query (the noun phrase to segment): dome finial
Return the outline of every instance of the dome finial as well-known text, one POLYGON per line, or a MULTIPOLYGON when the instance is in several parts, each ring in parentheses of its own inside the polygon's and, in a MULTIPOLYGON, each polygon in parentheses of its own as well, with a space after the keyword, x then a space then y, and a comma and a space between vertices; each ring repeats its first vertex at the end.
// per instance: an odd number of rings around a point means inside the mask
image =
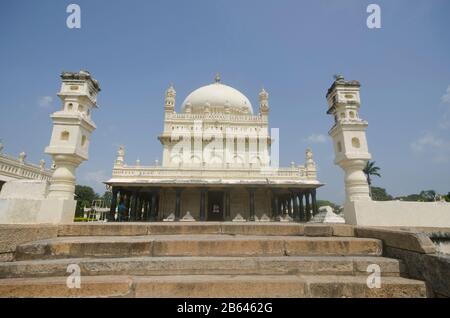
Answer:
POLYGON ((221 82, 221 78, 219 73, 216 73, 215 79, 215 83, 220 83, 221 82))

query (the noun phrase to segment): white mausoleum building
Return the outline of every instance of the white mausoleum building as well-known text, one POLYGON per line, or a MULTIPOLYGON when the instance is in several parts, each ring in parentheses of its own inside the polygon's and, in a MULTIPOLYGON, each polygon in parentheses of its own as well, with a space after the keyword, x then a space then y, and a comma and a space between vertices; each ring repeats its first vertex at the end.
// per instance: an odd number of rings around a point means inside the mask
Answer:
POLYGON ((277 131, 270 135, 269 128, 269 105, 268 94, 263 88, 259 94, 259 110, 255 112, 249 99, 239 91, 222 83, 218 75, 215 82, 197 89, 187 96, 183 102, 179 113, 175 111, 176 92, 173 86, 169 87, 165 95, 163 132, 158 138, 163 147, 162 163, 156 162, 154 166, 141 166, 138 160, 134 166, 125 164, 125 148, 120 146, 114 166, 111 179, 105 183, 112 187, 113 196, 110 219, 114 217, 118 205, 122 203, 126 206, 125 219, 133 221, 168 220, 183 220, 190 219, 210 221, 247 220, 251 221, 264 220, 285 220, 308 221, 317 210, 316 197, 316 189, 322 185, 317 179, 316 168, 311 150, 306 150, 306 161, 304 165, 296 165, 292 163, 290 167, 278 167, 278 156, 277 131))

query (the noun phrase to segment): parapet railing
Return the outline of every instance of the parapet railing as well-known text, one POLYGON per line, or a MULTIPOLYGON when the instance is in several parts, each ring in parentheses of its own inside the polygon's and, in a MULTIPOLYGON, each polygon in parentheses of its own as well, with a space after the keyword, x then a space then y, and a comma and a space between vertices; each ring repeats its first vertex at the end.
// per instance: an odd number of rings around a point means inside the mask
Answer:
POLYGON ((244 167, 226 167, 222 165, 215 167, 185 167, 141 166, 127 166, 125 165, 121 167, 115 166, 112 175, 113 178, 128 178, 132 177, 149 178, 163 177, 166 178, 177 178, 184 177, 193 179, 198 178, 243 179, 241 178, 256 179, 280 179, 293 178, 303 180, 315 180, 316 176, 314 172, 309 171, 303 166, 273 168, 267 167, 254 168, 244 167))
POLYGON ((52 176, 52 170, 45 169, 43 166, 34 165, 8 155, 0 153, 0 175, 4 175, 13 179, 28 179, 45 180, 49 181, 52 176))

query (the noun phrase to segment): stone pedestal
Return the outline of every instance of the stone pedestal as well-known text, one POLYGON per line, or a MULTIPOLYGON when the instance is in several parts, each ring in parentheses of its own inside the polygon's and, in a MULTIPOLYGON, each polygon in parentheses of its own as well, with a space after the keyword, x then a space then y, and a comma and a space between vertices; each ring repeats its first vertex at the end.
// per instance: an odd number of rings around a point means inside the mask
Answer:
POLYGON ((47 181, 31 180, 17 180, 15 181, 7 182, 3 187, 0 197, 0 224, 57 224, 72 223, 74 219, 76 207, 76 202, 74 199, 56 198, 47 198, 49 190, 49 184, 47 181))

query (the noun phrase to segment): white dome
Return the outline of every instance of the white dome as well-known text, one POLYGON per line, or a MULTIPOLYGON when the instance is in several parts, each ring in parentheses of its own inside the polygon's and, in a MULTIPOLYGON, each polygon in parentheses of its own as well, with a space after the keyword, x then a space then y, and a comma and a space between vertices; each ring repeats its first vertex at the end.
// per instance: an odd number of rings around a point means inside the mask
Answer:
POLYGON ((229 86, 223 84, 217 81, 215 83, 201 87, 189 94, 182 104, 182 111, 185 112, 187 107, 192 111, 196 112, 202 110, 207 106, 212 109, 225 109, 225 107, 229 107, 229 109, 241 113, 248 113, 253 114, 252 106, 248 98, 243 94, 237 90, 229 86))

